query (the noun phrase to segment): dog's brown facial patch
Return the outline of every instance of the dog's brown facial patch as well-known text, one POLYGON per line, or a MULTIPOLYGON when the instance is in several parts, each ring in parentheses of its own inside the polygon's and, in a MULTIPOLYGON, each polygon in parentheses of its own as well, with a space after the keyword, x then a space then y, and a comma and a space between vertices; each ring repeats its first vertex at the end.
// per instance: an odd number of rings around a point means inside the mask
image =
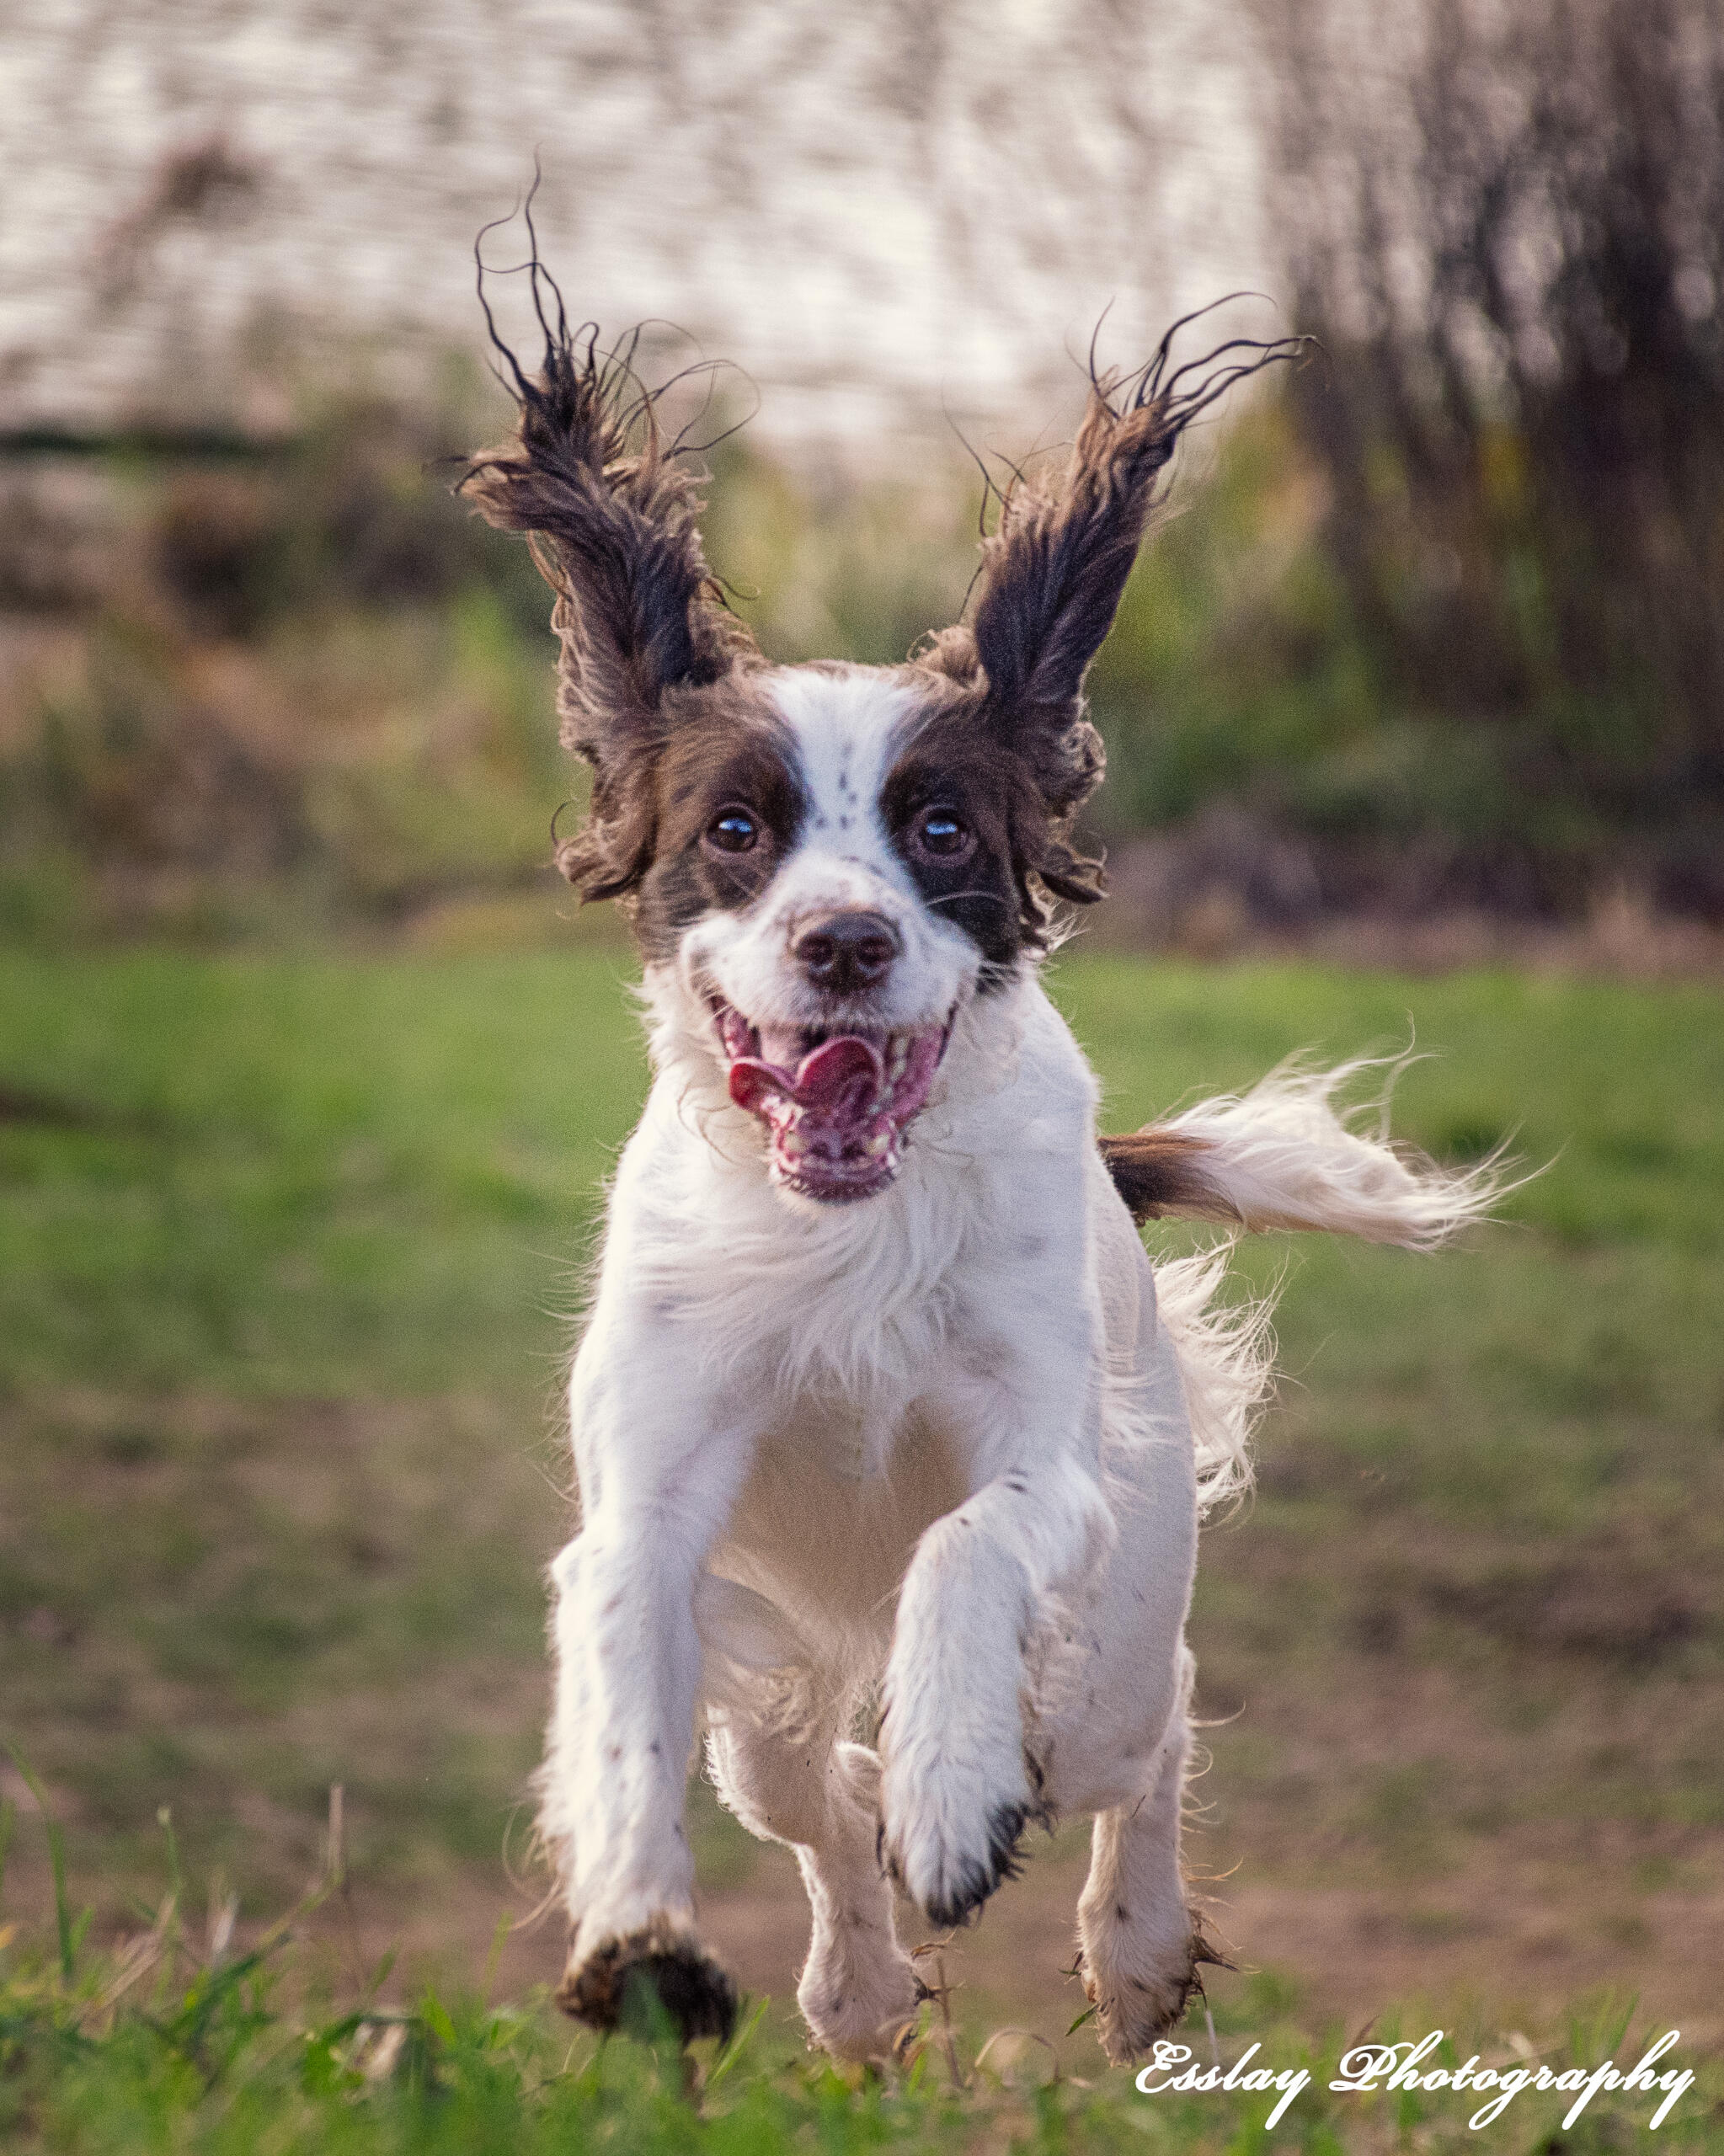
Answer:
POLYGON ((882 788, 882 818, 930 909, 965 932, 983 954, 983 993, 1007 979, 1022 951, 1039 951, 1048 937, 1049 894, 1085 906, 1102 895, 1099 865, 1078 859, 1067 841, 1070 813, 1048 799, 1035 762, 1008 727, 982 678, 937 654, 905 669, 921 706, 882 788), (961 826, 964 842, 953 846, 953 823, 961 826))
POLYGON ((653 753, 639 779, 651 802, 653 829, 649 862, 638 883, 635 924, 643 954, 650 963, 670 958, 683 930, 709 912, 745 908, 760 894, 796 843, 807 808, 789 730, 746 674, 675 697, 666 739, 653 753))
POLYGON ((981 725, 979 705, 972 696, 934 702, 890 770, 881 790, 879 813, 897 851, 935 916, 962 930, 982 953, 985 966, 984 988, 1007 974, 1023 947, 1024 870, 1013 837, 1035 802, 1029 774, 1019 757, 1001 752, 981 725))

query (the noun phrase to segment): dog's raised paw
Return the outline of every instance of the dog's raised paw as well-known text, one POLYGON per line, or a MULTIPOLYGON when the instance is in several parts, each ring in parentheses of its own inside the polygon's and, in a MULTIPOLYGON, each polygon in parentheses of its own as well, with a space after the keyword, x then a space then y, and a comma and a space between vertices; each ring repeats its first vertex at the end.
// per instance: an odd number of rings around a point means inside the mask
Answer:
POLYGON ((931 1924, 952 1929, 967 1923, 1002 1883, 1020 1875, 1022 1863, 1022 1840, 1026 1828, 1042 1815, 1038 1805, 1015 1800, 997 1803, 988 1811, 985 1832, 974 1849, 964 1853, 937 1841, 922 1841, 911 1854, 894 1845, 882 1833, 881 1861, 894 1884, 920 1907, 931 1924))
POLYGON ((736 1988, 726 1972, 686 1934, 657 1924, 625 1936, 608 1938, 578 1961, 572 1958, 556 1996, 558 2005, 574 2019, 602 2033, 617 2031, 650 2040, 665 2018, 683 2045, 703 2036, 728 2041, 734 2031, 737 2009, 736 1988))
POLYGON ((1001 1884, 1022 1872, 1023 1833, 1031 1823, 1052 1824, 1052 1814, 1043 1796, 1043 1776, 1038 1762, 1026 1748, 1009 1756, 1013 1773, 1001 1762, 991 1776, 974 1762, 961 1763, 947 1754, 920 1778, 905 1771, 900 1761, 889 1760, 882 1785, 883 1813, 877 1850, 883 1870, 935 1925, 947 1929, 966 1924, 1001 1884), (998 1794, 988 1800, 990 1780, 998 1794))
POLYGON ((970 1859, 944 1875, 940 1886, 921 1900, 929 1921, 942 1927, 954 1927, 967 1922, 1000 1886, 1022 1871, 1021 1838, 1032 1816, 1032 1807, 1014 1801, 995 1807, 989 1814, 985 1851, 979 1860, 970 1859))

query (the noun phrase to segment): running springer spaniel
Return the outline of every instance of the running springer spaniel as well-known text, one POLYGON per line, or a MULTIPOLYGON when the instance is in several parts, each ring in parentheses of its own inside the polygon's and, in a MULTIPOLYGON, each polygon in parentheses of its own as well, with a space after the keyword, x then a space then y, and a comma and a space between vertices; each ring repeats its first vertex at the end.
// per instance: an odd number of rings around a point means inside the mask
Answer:
POLYGON ((1081 1973, 1109 2057, 1129 2061, 1180 2015, 1208 1951, 1182 1885, 1178 1843, 1193 1662, 1182 1639, 1201 1513, 1246 1482, 1246 1438, 1267 1374, 1252 1324, 1208 1308, 1224 1252, 1151 1267, 1135 1224, 1163 1214, 1431 1247, 1486 1209, 1491 1176, 1450 1177, 1348 1129, 1331 1103, 1350 1072, 1284 1071, 1131 1137, 1097 1137, 1097 1081, 1038 978, 1054 907, 1102 897, 1100 866, 1075 850, 1072 820, 1103 771, 1082 693, 1183 430, 1230 382, 1290 347, 1172 369, 1166 345, 1134 376, 1097 378, 1064 472, 1006 492, 969 612, 900 665, 769 664, 721 601, 702 552, 696 484, 626 360, 569 328, 557 301, 536 377, 506 353, 521 414, 515 439, 470 462, 462 485, 494 525, 526 533, 555 596, 563 739, 595 769, 590 816, 558 857, 584 899, 622 901, 640 942, 655 1082, 614 1178, 600 1274, 569 1387, 582 1527, 553 1565, 557 1679, 540 1813, 574 1929, 562 2004, 597 2029, 617 2025, 631 1985, 650 1984, 686 2039, 729 2032, 735 1993, 697 1935, 684 1789, 698 1724, 721 1797, 752 1832, 794 1848, 814 1910, 798 1999, 816 2042, 851 2058, 887 2052, 926 1994, 894 1931, 894 1886, 940 1926, 963 1921, 1010 1875, 1027 1822, 1094 1814, 1092 1867, 1077 1911, 1081 1973))

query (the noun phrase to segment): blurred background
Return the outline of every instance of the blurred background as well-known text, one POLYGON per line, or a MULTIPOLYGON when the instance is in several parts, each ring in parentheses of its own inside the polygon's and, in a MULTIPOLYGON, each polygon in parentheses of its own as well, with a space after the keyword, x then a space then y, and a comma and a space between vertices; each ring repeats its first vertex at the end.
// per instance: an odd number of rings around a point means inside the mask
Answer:
MULTIPOLYGON (((616 924, 580 916, 548 867, 551 815, 582 787, 554 743, 547 598, 526 556, 450 498, 451 460, 507 430, 472 290, 475 235, 517 205, 539 162, 539 243, 576 314, 643 334, 649 376, 710 359, 713 452, 708 552, 770 654, 894 661, 963 605, 990 467, 1059 450, 1081 407, 1085 353, 1130 367, 1178 314, 1243 293, 1181 334, 1180 352, 1297 329, 1321 345, 1189 439, 1170 520, 1136 574, 1092 685, 1110 776, 1092 810, 1116 894, 1053 976, 1127 1123, 1311 1043, 1437 1047, 1404 1087, 1408 1134, 1454 1159, 1508 1138, 1549 1172, 1513 1202, 1515 1225, 1442 1265, 1325 1250, 1253 1258, 1261 1283, 1291 1267, 1282 1329, 1290 1377, 1251 1516, 1213 1534, 1195 1624, 1217 1764, 1200 1860, 1246 1974, 1214 1979, 1224 2011, 1356 2016, 1419 1994, 1534 2019, 1602 1986, 1716 2026, 1724 1894, 1724 1630, 1719 1577, 1724 912, 1724 19, 1715 0, 877 5, 271 0, 41 0, 0 33, 0 1724, 46 1778, 102 1926, 152 1895, 165 1805, 197 1878, 260 1916, 317 1866, 329 1783, 344 1786, 359 1938, 460 1961, 538 1898, 521 1810, 543 1694, 539 1566, 567 1530, 554 1395, 596 1193, 644 1083, 616 924)), ((1081 1858, 1065 1834, 962 1950, 970 2004, 1062 2029, 1075 2007, 1059 1974, 1081 1858)), ((793 1874, 696 1796, 713 1925, 750 1983, 787 1999, 805 1924, 793 1874)), ((501 328, 531 352, 518 218, 484 240, 501 328)), ((555 1922, 510 1935, 513 1979, 553 1971, 555 1922)), ((19 1833, 8 1897, 46 1893, 38 1844, 19 1833)))

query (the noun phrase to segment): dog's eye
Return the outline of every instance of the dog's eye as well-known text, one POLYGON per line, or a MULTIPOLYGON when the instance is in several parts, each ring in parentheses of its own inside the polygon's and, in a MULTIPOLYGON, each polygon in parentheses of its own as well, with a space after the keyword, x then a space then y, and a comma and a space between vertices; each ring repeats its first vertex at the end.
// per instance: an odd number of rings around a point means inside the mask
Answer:
POLYGON ((706 835, 709 842, 720 850, 733 853, 741 853, 752 850, 758 842, 760 833, 758 823, 751 813, 739 806, 730 805, 723 809, 709 825, 706 835))
POLYGON ((971 833, 959 818, 949 809, 933 808, 924 811, 917 819, 913 830, 919 850, 930 856, 947 861, 967 854, 972 844, 971 833))

